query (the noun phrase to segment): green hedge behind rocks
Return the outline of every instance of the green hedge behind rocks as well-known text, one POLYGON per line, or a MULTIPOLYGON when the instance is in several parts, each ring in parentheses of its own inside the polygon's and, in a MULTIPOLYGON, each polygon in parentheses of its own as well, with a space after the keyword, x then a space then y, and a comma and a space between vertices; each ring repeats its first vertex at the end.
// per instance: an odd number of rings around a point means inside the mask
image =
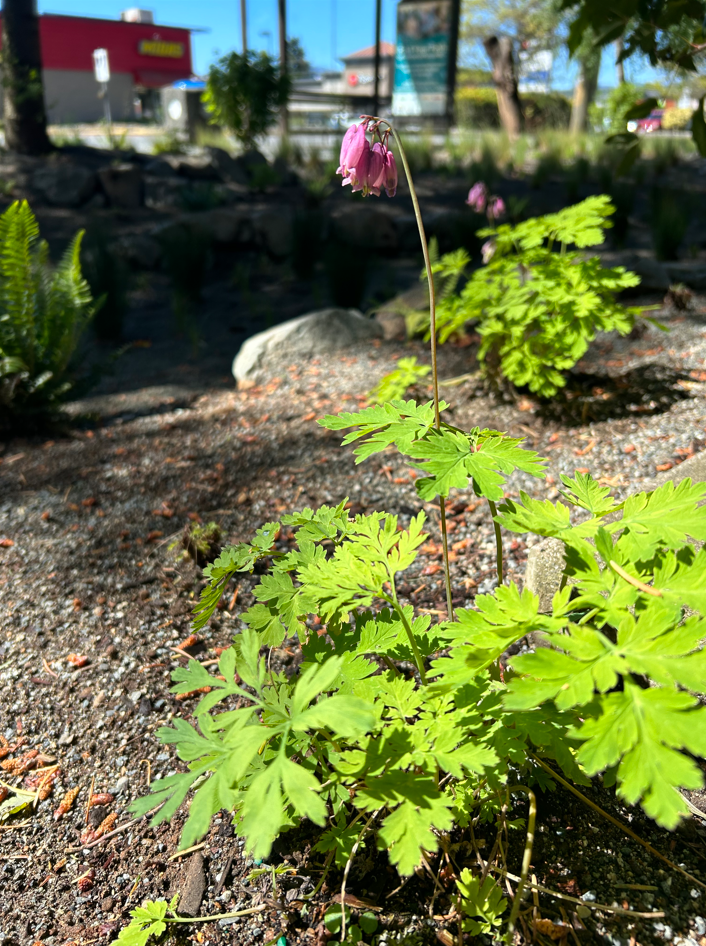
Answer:
MULTIPOLYGON (((475 129, 500 127, 500 122, 495 89, 483 87, 477 88, 466 87, 458 89, 456 96, 456 115, 457 123, 461 128, 475 129)), ((534 92, 521 94, 521 99, 525 120, 525 128, 530 131, 542 128, 568 128, 571 109, 571 101, 559 92, 542 93, 534 92)))

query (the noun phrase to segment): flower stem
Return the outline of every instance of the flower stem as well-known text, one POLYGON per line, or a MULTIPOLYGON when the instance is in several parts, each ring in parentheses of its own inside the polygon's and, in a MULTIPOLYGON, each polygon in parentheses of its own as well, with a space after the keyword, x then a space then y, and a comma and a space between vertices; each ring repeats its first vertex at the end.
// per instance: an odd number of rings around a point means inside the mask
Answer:
POLYGON ((493 520, 496 544, 496 565, 497 569, 498 585, 502 585, 503 581, 503 553, 502 536, 500 526, 496 520, 497 510, 495 503, 488 498, 488 502, 493 520))
POLYGON ((511 939, 514 931, 517 918, 521 904, 522 894, 527 881, 531 862, 537 809, 536 796, 531 789, 523 785, 515 785, 510 788, 511 792, 520 791, 526 792, 529 798, 529 812, 526 842, 523 857, 520 880, 516 889, 508 924, 508 933, 511 939))
MULTIPOLYGON (((419 203, 411 172, 401 140, 395 128, 389 125, 396 142, 409 187, 422 248, 429 289, 430 329, 430 349, 432 365, 433 394, 436 430, 441 429, 437 359, 437 345, 435 291, 429 251, 419 203)), ((439 495, 440 520, 443 550, 448 620, 454 621, 450 572, 447 529, 444 497, 439 495)))

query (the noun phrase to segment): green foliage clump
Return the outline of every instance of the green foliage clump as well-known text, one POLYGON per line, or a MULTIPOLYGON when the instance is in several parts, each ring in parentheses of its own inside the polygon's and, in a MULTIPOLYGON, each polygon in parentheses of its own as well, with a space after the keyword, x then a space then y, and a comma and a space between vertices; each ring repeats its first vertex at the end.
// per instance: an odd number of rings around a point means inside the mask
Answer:
MULTIPOLYGON (((554 394, 567 383, 563 373, 578 363, 598 331, 629 332, 642 309, 623 307, 614 298, 620 290, 638 285, 640 278, 621 267, 603 268, 598 257, 587 258, 582 250, 602 243, 613 207, 606 195, 592 197, 556 213, 479 231, 479 236, 489 238, 492 255, 488 263, 472 274, 460 292, 444 296, 437 310, 437 323, 442 342, 472 320, 482 340, 479 355, 483 371, 493 385, 498 385, 502 378, 546 397, 554 394)), ((431 268, 444 279, 463 277, 470 260, 462 250, 443 257, 431 268)))
POLYGON ((625 82, 617 85, 611 89, 601 104, 595 103, 589 108, 589 113, 592 124, 600 131, 607 131, 613 134, 625 132, 627 127, 626 113, 645 97, 639 88, 631 83, 625 82))
MULTIPOLYGON (((456 114, 459 127, 472 129, 485 128, 499 128, 501 124, 499 114, 495 89, 491 87, 463 87, 457 90, 455 100, 456 114)), ((571 101, 559 92, 539 93, 535 92, 522 94, 522 105, 526 129, 530 131, 545 128, 568 128, 571 109, 571 101)))
POLYGON ((52 414, 75 390, 74 359, 82 334, 94 315, 94 307, 90 289, 81 272, 80 255, 83 230, 76 234, 56 267, 50 266, 48 244, 40 238, 38 224, 26 200, 12 204, 0 217, 0 409, 4 423, 20 416, 52 414))
MULTIPOLYGON (((194 710, 195 726, 180 718, 157 732, 162 742, 173 745, 186 770, 153 782, 151 794, 132 803, 138 816, 162 804, 152 824, 169 819, 193 791, 180 844, 188 848, 207 832, 212 816, 224 808, 233 811, 235 829, 255 858, 265 858, 279 834, 306 818, 322 829, 314 847, 344 868, 367 833, 402 875, 411 875, 426 853, 438 851, 442 834, 475 818, 491 817, 517 780, 548 782, 533 757, 548 760, 581 785, 600 772, 628 804, 640 803, 659 824, 672 829, 688 810, 678 788, 696 789, 704 781, 697 760, 706 756, 706 708, 698 702, 706 687, 706 548, 697 552, 690 543, 706 539, 706 484, 669 484, 619 503, 587 474, 562 478, 561 502, 506 499, 493 515, 509 531, 555 537, 565 544, 566 576, 573 582, 556 593, 551 614, 540 614, 538 597, 512 583, 476 597, 474 609, 459 609, 436 624, 398 597, 397 576, 411 567, 426 536, 422 511, 402 529, 397 517, 380 512, 349 518, 345 503, 300 511, 263 526, 251 542, 229 547, 204 572, 207 582, 196 610, 195 629, 210 619, 232 576, 260 567, 253 605, 240 616, 245 625, 212 674, 196 660, 173 672, 175 694, 211 687, 194 710), (273 670, 265 653, 296 637, 304 660, 291 677, 273 670), (503 678, 498 662, 509 647, 530 633, 543 635, 547 646, 511 659, 503 678)), ((491 503, 503 501, 507 476, 515 471, 542 477, 545 463, 517 440, 492 430, 463 431, 435 418, 434 404, 394 401, 355 413, 327 416, 319 422, 328 429, 347 431, 343 443, 356 443, 357 462, 394 446, 425 474, 415 481, 421 501, 469 487, 491 503)), ((465 930, 476 933, 495 929, 506 904, 494 885, 464 872, 458 885, 465 930)))
POLYGON ((222 57, 210 67, 203 99, 212 123, 219 125, 231 131, 245 148, 254 148, 256 138, 264 133, 276 120, 280 110, 287 102, 291 84, 290 76, 282 74, 268 54, 249 51, 245 54, 230 53, 222 57))
POLYGON ((400 358, 397 364, 397 368, 383 377, 370 391, 368 396, 370 403, 382 403, 403 398, 407 390, 429 374, 431 370, 430 365, 418 365, 416 357, 400 358))

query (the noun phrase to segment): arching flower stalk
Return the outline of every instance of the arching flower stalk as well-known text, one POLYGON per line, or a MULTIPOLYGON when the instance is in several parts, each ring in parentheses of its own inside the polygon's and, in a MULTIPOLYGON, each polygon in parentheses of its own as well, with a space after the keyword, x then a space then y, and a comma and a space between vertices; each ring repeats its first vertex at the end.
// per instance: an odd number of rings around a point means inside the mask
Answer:
MULTIPOLYGON (((421 243, 429 290, 430 324, 430 344, 432 368, 433 396, 436 430, 441 428, 439 404, 435 292, 431 261, 419 203, 406 155, 397 131, 388 121, 374 116, 362 115, 360 124, 351 126, 345 134, 341 148, 338 172, 343 176, 343 186, 350 184, 353 191, 361 191, 364 196, 374 195, 379 196, 383 187, 388 197, 394 197, 397 189, 398 177, 395 157, 389 146, 390 136, 394 139, 409 187, 421 243)), ((453 612, 445 502, 443 497, 439 495, 439 506, 445 573, 445 579, 448 619, 453 620, 453 612)))

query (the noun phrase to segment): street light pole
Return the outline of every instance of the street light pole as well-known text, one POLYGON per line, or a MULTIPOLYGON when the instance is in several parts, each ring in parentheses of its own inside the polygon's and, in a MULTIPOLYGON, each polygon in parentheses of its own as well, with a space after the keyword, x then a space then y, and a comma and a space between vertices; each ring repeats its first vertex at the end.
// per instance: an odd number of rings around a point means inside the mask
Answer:
POLYGON ((375 38, 374 73, 374 93, 372 115, 378 115, 379 111, 379 79, 381 52, 380 46, 381 38, 381 12, 382 0, 376 0, 376 15, 375 38))
MULTIPOLYGON (((278 0, 279 26, 279 47, 280 71, 283 76, 287 74, 287 43, 286 20, 286 0, 278 0)), ((284 138, 288 133, 288 119, 287 106, 285 102, 281 116, 281 133, 284 138)))
POLYGON ((247 55, 247 12, 246 8, 247 4, 247 0, 240 0, 241 25, 243 55, 247 55))

